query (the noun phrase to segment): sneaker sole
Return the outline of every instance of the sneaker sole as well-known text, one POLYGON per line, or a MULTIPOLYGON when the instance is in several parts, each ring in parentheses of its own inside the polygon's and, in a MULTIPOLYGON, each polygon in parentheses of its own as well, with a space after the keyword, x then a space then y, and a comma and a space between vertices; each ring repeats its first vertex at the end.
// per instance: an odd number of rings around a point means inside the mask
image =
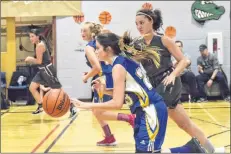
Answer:
POLYGON ((30 113, 33 115, 38 115, 43 113, 43 111, 42 111, 38 113, 32 113, 34 112, 30 113))
POLYGON ((107 144, 97 144, 97 146, 116 146, 118 144, 115 142, 107 144))

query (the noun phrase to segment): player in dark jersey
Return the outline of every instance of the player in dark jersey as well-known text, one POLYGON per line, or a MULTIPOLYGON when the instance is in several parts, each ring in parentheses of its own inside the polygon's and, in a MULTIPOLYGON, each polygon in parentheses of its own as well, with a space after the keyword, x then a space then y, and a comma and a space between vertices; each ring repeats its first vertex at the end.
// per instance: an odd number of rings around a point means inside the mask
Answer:
MULTIPOLYGON (((87 83, 87 80, 91 77, 92 77, 94 81, 96 78, 103 77, 106 82, 107 89, 108 88, 113 88, 113 84, 111 72, 112 70, 112 66, 103 61, 99 61, 95 52, 96 48, 96 42, 95 37, 102 32, 106 32, 102 27, 101 25, 90 22, 85 22, 81 30, 82 39, 88 42, 85 49, 85 56, 87 61, 87 65, 92 69, 84 75, 83 78, 83 82, 87 83)), ((106 122, 107 121, 100 120, 98 117, 98 111, 94 110, 93 109, 93 113, 104 131, 105 137, 102 141, 97 142, 97 145, 102 146, 111 146, 116 145, 116 140, 114 136, 111 132, 110 128, 106 122)), ((122 121, 126 121, 132 125, 134 125, 134 116, 121 113, 120 112, 120 117, 119 115, 118 120, 122 121)), ((97 103, 101 100, 99 100, 99 96, 97 90, 94 89, 94 95, 93 99, 94 103, 97 103)), ((107 102, 107 101, 111 100, 111 96, 109 95, 104 94, 103 97, 103 102, 107 102)))
MULTIPOLYGON (((36 46, 35 51, 35 55, 34 57, 28 56, 25 60, 25 62, 31 63, 35 65, 37 65, 39 71, 37 73, 32 80, 29 89, 38 104, 38 108, 33 113, 33 114, 37 114, 42 112, 42 100, 39 93, 37 89, 42 85, 46 87, 49 87, 53 89, 57 89, 62 88, 62 86, 58 80, 56 71, 52 63, 51 62, 51 58, 49 45, 44 38, 40 35, 39 36, 40 33, 38 29, 31 29, 29 34, 31 42, 36 46)), ((70 108, 70 110, 73 114, 71 115, 74 116, 77 112, 74 107, 73 104, 70 108)))
MULTIPOLYGON (((121 48, 123 48, 123 42, 126 42, 123 38, 121 42, 118 36, 112 33, 105 34, 99 34, 96 39, 96 51, 100 60, 107 62, 112 65, 113 90, 107 90, 104 86, 104 91, 105 93, 113 96, 112 100, 110 100, 104 103, 99 103, 95 104, 91 103, 85 103, 75 99, 71 99, 71 102, 79 108, 97 110, 101 113, 100 119, 117 120, 117 119, 111 112, 106 110, 114 110, 121 109, 125 99, 130 108, 131 113, 136 114, 134 133, 135 144, 135 148, 137 153, 144 153, 161 152, 161 148, 165 137, 166 127, 168 116, 167 108, 162 98, 156 91, 152 86, 142 68, 139 64, 132 60, 122 56, 119 54, 122 54, 121 48)), ((194 152, 187 143, 185 146, 176 148, 170 149, 171 152, 194 152)), ((99 82, 94 86, 97 87, 102 85, 99 82)), ((201 152, 199 149, 195 152, 201 152)), ((163 151, 166 152, 167 150, 163 151)))
MULTIPOLYGON (((152 85, 156 90, 163 98, 168 108, 168 113, 171 119, 182 129, 186 132, 192 137, 196 137, 200 142, 205 149, 210 153, 214 152, 214 148, 211 142, 207 138, 200 128, 191 120, 180 103, 180 100, 182 85, 179 75, 191 62, 184 56, 171 39, 165 36, 161 36, 157 35, 157 31, 163 25, 161 13, 159 10, 149 10, 143 9, 136 12, 136 26, 142 37, 133 42, 133 45, 146 46, 152 47, 159 53, 160 57, 160 67, 157 68, 153 61, 152 57, 147 57, 141 61, 141 62, 152 85), (178 63, 176 68, 174 68, 171 59, 171 55, 176 59, 178 63)), ((139 56, 143 54, 137 55, 139 56)))

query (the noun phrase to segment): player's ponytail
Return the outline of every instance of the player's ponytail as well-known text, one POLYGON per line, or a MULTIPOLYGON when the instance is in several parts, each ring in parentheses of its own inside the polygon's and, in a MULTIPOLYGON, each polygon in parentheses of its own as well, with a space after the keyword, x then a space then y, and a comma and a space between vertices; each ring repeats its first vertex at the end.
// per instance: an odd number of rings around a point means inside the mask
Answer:
POLYGON ((88 25, 89 25, 90 34, 91 38, 95 39, 101 32, 103 28, 103 26, 102 25, 91 22, 86 22, 83 24, 88 25))
POLYGON ((149 59, 153 60, 154 63, 158 68, 160 64, 160 56, 157 51, 158 51, 158 49, 153 47, 148 47, 144 42, 144 41, 143 37, 139 37, 134 39, 131 37, 129 32, 125 32, 123 36, 123 37, 120 38, 119 44, 121 51, 124 51, 121 54, 138 62, 140 62, 145 59, 149 59))

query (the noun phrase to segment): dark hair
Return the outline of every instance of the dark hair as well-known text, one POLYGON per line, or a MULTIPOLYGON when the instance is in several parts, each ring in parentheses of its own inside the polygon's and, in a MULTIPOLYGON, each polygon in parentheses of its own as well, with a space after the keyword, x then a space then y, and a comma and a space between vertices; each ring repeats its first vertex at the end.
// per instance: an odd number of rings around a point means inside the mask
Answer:
POLYGON ((40 32, 41 33, 39 29, 33 29, 35 28, 31 29, 30 29, 29 33, 32 33, 36 35, 37 36, 39 36, 40 32))
POLYGON ((179 40, 178 40, 174 42, 176 43, 180 43, 182 48, 183 46, 183 42, 179 40))
POLYGON ((99 34, 96 38, 96 39, 103 47, 105 51, 107 47, 111 47, 115 55, 119 55, 121 52, 119 44, 120 38, 120 37, 113 33, 101 33, 103 34, 99 34))
POLYGON ((161 26, 162 28, 163 23, 161 11, 157 9, 153 10, 146 9, 142 9, 138 11, 137 12, 137 16, 139 15, 143 15, 147 17, 149 20, 153 20, 153 29, 157 31, 161 26))
MULTIPOLYGON (((49 44, 48 43, 48 42, 45 37, 41 35, 41 30, 37 29, 30 29, 29 33, 32 33, 36 35, 37 36, 39 36, 39 40, 44 42, 46 46, 46 48, 50 54, 51 56, 51 48, 49 44)), ((36 43, 34 46, 34 49, 36 49, 36 43)))

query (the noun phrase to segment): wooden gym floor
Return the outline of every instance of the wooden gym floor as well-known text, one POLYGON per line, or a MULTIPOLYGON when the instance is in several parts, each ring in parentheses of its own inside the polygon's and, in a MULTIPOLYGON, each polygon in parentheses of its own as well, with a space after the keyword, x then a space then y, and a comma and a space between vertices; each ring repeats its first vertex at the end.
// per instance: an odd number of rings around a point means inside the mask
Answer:
MULTIPOLYGON (((31 112, 34 111, 37 106, 18 106, 14 105, 9 110, 1 111, 1 153, 9 152, 12 153, 16 152, 29 153, 38 153, 57 152, 61 153, 68 152, 66 153, 89 152, 98 152, 102 153, 106 152, 113 153, 133 153, 134 149, 133 132, 131 127, 127 123, 123 122, 113 121, 109 122, 111 129, 117 140, 118 145, 114 147, 100 147, 96 146, 96 142, 103 139, 103 133, 96 119, 93 117, 91 112, 82 110, 77 117, 73 118, 72 120, 68 119, 69 113, 59 119, 55 119, 50 117, 43 112, 41 115, 32 115, 31 112)), ((205 133, 216 147, 226 146, 226 152, 230 154, 230 103, 218 101, 219 102, 200 103, 202 104, 197 103, 189 104, 187 103, 183 104, 190 117, 205 133)), ((170 118, 168 122, 167 132, 163 148, 181 146, 191 139, 186 133, 179 129, 173 121, 170 118)), ((129 113, 129 110, 124 109, 119 112, 129 113)))

